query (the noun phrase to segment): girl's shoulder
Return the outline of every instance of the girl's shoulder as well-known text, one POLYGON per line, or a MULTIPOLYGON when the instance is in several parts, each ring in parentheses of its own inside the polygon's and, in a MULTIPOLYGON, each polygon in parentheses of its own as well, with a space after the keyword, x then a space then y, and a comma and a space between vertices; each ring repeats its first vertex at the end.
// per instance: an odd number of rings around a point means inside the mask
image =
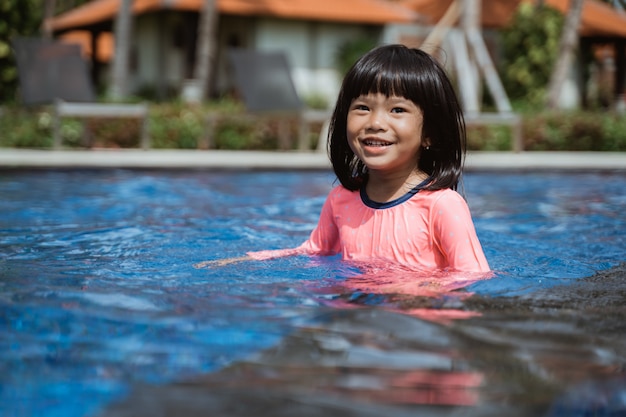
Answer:
POLYGON ((333 204, 342 204, 348 202, 354 201, 356 199, 360 199, 360 195, 359 191, 353 191, 349 190, 342 185, 338 185, 333 187, 327 196, 327 200, 333 204))
POLYGON ((428 202, 429 205, 433 206, 441 204, 451 204, 449 203, 465 204, 465 199, 457 191, 447 188, 446 189, 432 190, 433 191, 425 190, 421 190, 417 195, 422 202, 428 202))
POLYGON ((359 195, 359 191, 352 191, 344 187, 344 186, 340 184, 335 186, 330 190, 329 196, 336 197, 350 197, 355 195, 359 195))
POLYGON ((452 189, 448 188, 433 190, 421 190, 417 193, 425 197, 425 198, 438 199, 446 197, 449 198, 453 198, 457 196, 462 198, 460 194, 456 191, 452 189))

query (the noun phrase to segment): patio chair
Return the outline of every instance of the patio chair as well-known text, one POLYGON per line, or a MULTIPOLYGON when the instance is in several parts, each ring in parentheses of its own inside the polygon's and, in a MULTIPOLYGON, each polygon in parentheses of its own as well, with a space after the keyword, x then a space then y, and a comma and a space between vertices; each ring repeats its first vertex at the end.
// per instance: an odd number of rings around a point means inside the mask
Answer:
MULTIPOLYGON (((297 93, 291 76, 291 72, 285 54, 281 52, 264 52, 240 49, 231 49, 228 55, 233 68, 234 83, 245 104, 247 114, 243 116, 239 115, 235 117, 276 119, 278 125, 278 134, 279 148, 285 150, 291 148, 292 144, 289 129, 289 120, 298 119, 298 150, 309 150, 309 140, 312 124, 322 124, 318 149, 325 146, 326 138, 321 137, 327 130, 327 121, 330 117, 330 111, 306 109, 297 93)), ((233 116, 215 113, 208 115, 209 133, 203 145, 208 148, 213 147, 213 138, 216 125, 233 116)))
POLYGON ((53 104, 54 110, 53 148, 58 149, 62 147, 62 139, 60 126, 62 117, 93 118, 137 118, 142 120, 140 146, 145 149, 150 148, 150 140, 147 127, 148 107, 145 103, 134 104, 118 103, 98 103, 90 77, 87 64, 82 56, 80 46, 76 44, 72 44, 41 38, 16 38, 12 42, 16 57, 20 87, 19 91, 21 102, 27 106, 53 104))

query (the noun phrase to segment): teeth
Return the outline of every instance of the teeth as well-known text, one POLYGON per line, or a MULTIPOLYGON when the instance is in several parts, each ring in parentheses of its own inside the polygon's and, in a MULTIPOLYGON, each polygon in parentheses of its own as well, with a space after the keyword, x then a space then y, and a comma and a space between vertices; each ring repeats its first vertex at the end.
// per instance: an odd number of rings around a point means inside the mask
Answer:
POLYGON ((389 143, 384 141, 368 140, 367 140, 363 143, 367 146, 388 146, 391 144, 389 143))

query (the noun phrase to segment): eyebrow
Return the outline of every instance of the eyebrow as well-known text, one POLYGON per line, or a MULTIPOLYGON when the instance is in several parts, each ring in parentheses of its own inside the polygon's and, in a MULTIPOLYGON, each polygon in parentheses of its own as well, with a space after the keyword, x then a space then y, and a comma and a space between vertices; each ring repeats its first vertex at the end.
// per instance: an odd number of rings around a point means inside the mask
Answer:
MULTIPOLYGON (((406 97, 402 96, 399 96, 393 95, 391 96, 386 96, 385 99, 389 101, 412 101, 412 100, 406 97)), ((372 96, 380 94, 385 95, 381 93, 369 93, 367 94, 361 94, 353 98, 353 100, 359 100, 359 99, 363 100, 368 98, 368 96, 372 96)))

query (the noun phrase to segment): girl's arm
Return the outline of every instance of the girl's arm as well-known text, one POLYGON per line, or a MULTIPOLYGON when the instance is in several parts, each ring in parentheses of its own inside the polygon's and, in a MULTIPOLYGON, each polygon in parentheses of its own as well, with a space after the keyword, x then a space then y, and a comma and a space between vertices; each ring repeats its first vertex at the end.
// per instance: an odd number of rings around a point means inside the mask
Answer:
POLYGON ((318 223, 308 239, 301 245, 295 248, 267 250, 248 252, 246 256, 201 262, 193 265, 197 269, 215 266, 223 266, 234 263, 250 260, 265 260, 283 257, 306 254, 313 255, 332 255, 338 252, 338 232, 333 220, 331 198, 329 196, 324 203, 318 223))
POLYGON ((229 264, 236 263, 248 260, 254 259, 246 255, 241 257, 237 257, 215 260, 205 261, 197 263, 193 265, 194 268, 199 269, 207 268, 213 266, 224 266, 229 264))
POLYGON ((475 230, 468 205, 458 193, 450 190, 440 197, 433 207, 431 215, 432 228, 436 243, 446 259, 449 269, 466 272, 489 272, 490 268, 475 230))

